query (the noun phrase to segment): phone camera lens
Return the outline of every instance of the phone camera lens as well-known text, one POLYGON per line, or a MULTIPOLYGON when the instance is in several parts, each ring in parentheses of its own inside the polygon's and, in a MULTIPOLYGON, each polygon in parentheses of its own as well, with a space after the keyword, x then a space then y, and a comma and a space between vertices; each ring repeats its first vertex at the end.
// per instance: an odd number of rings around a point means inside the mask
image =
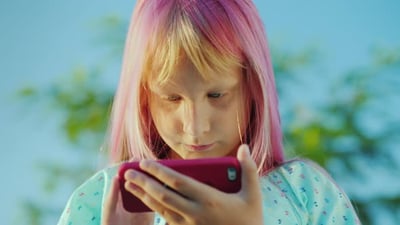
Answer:
POLYGON ((227 172, 228 180, 231 181, 235 181, 237 178, 237 173, 236 168, 232 167, 228 167, 227 172))

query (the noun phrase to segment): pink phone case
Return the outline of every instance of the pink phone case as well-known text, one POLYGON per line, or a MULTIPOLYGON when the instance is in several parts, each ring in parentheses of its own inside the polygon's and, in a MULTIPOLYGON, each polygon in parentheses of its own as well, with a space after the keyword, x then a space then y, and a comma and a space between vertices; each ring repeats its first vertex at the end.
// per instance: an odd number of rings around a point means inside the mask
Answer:
MULTIPOLYGON (((201 182, 227 193, 237 193, 241 188, 241 170, 239 161, 234 157, 221 157, 219 158, 187 159, 188 160, 159 160, 158 162, 175 170, 181 173, 191 177, 201 182)), ((152 211, 148 207, 132 194, 125 189, 124 186, 125 181, 124 174, 128 169, 134 169, 143 172, 139 167, 139 162, 126 162, 119 167, 119 180, 123 205, 126 210, 130 212, 145 212, 152 211)))

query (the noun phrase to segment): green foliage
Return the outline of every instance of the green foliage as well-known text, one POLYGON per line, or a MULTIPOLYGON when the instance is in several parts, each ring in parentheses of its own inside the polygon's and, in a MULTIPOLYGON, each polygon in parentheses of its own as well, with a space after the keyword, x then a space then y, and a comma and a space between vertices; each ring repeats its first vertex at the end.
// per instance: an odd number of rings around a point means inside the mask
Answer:
POLYGON ((33 96, 37 94, 36 92, 37 90, 33 87, 27 87, 20 89, 18 93, 17 94, 18 96, 23 97, 29 97, 33 96))
POLYGON ((71 182, 74 187, 76 187, 80 185, 82 181, 86 179, 92 175, 94 171, 86 164, 72 167, 61 164, 50 162, 44 161, 46 162, 41 162, 37 163, 36 169, 41 171, 45 171, 45 176, 46 176, 43 180, 43 187, 44 191, 48 193, 52 193, 56 191, 59 186, 63 184, 67 181, 71 182))
POLYGON ((103 71, 99 69, 87 70, 83 68, 75 68, 65 79, 58 82, 46 89, 39 90, 35 88, 31 87, 24 88, 19 91, 18 95, 28 100, 44 100, 54 112, 61 113, 64 119, 61 124, 62 130, 69 142, 78 146, 83 145, 87 145, 88 139, 92 138, 97 143, 99 143, 99 138, 104 138, 104 132, 108 123, 108 117, 110 112, 113 95, 113 91, 106 88, 100 81, 100 77, 103 71))
POLYGON ((48 199, 44 199, 44 200, 40 202, 29 200, 24 200, 21 205, 21 213, 18 217, 15 222, 15 224, 24 224, 37 225, 41 225, 45 224, 45 221, 47 217, 47 215, 52 215, 59 214, 60 212, 60 208, 62 207, 53 207, 51 206, 51 202, 45 201, 48 199))
POLYGON ((107 121, 112 99, 112 95, 111 92, 104 91, 99 84, 95 82, 101 71, 88 72, 82 69, 77 69, 72 72, 71 80, 55 86, 51 88, 50 98, 55 108, 60 110, 66 113, 64 122, 62 126, 65 131, 68 138, 71 142, 76 143, 80 141, 79 138, 86 132, 94 134, 103 133, 107 125, 107 121))
POLYGON ((29 224, 34 225, 41 225, 43 220, 43 218, 45 211, 43 207, 36 202, 29 201, 25 201, 23 204, 23 211, 24 211, 26 215, 23 215, 28 218, 29 218, 29 224))
MULTIPOLYGON (((392 157, 387 144, 392 140, 399 140, 400 122, 392 118, 393 121, 386 123, 384 128, 373 132, 365 127, 365 124, 374 123, 373 119, 364 120, 359 118, 364 114, 376 111, 377 104, 383 104, 392 96, 396 96, 395 90, 397 89, 398 82, 379 84, 375 78, 388 79, 395 77, 400 70, 400 58, 398 52, 380 50, 378 55, 374 55, 374 60, 369 66, 353 70, 343 75, 336 85, 332 85, 330 100, 320 107, 318 111, 311 114, 305 123, 299 112, 291 120, 286 122, 292 125, 284 131, 287 147, 293 151, 292 155, 306 157, 316 161, 325 168, 329 169, 328 165, 330 161, 340 162, 347 173, 356 178, 363 176, 362 170, 354 162, 359 159, 384 166, 388 171, 400 171, 400 165, 392 157), (384 85, 384 93, 379 92, 379 85, 384 85), (391 73, 385 73, 390 68, 391 73)), ((353 202, 362 222, 366 225, 373 224, 374 215, 371 211, 373 206, 378 205, 391 215, 394 220, 398 219, 400 192, 393 196, 366 196, 362 199, 352 198, 353 202)), ((383 124, 382 117, 385 112, 380 111, 374 119, 383 124)), ((385 119, 391 120, 389 116, 385 119)), ((329 172, 335 174, 334 170, 329 172)), ((336 174, 338 177, 342 174, 336 174)))

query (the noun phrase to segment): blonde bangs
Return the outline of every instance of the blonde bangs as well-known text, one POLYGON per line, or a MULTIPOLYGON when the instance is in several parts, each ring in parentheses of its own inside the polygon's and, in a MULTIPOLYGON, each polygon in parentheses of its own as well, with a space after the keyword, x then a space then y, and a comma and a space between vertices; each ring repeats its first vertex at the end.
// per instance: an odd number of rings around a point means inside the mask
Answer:
MULTIPOLYGON (((195 27, 188 17, 183 13, 172 13, 169 26, 163 26, 166 28, 161 28, 157 34, 152 37, 148 44, 145 59, 145 64, 144 73, 142 77, 145 84, 149 82, 156 82, 160 84, 164 83, 175 74, 178 66, 185 60, 189 60, 199 72, 206 81, 216 74, 229 75, 232 70, 242 66, 243 58, 239 50, 233 51, 221 46, 217 46, 210 41, 210 37, 206 37, 199 29, 195 27)), ((215 34, 212 39, 219 38, 215 34)))

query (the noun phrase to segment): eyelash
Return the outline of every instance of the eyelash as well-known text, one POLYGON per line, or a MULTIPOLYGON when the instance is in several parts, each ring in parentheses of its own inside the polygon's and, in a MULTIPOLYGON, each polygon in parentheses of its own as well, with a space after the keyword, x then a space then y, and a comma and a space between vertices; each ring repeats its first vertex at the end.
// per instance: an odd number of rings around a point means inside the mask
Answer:
MULTIPOLYGON (((209 98, 216 99, 220 98, 224 96, 224 94, 222 93, 214 92, 216 93, 211 93, 207 94, 208 99, 209 98)), ((170 96, 165 97, 165 100, 172 102, 176 102, 182 99, 180 96, 172 95, 170 96)))
POLYGON ((175 102, 180 100, 182 98, 179 96, 172 95, 174 96, 167 96, 165 99, 168 101, 175 102))
POLYGON ((223 97, 224 95, 225 94, 221 93, 215 92, 217 93, 210 93, 206 95, 211 98, 215 98, 215 99, 223 97))

